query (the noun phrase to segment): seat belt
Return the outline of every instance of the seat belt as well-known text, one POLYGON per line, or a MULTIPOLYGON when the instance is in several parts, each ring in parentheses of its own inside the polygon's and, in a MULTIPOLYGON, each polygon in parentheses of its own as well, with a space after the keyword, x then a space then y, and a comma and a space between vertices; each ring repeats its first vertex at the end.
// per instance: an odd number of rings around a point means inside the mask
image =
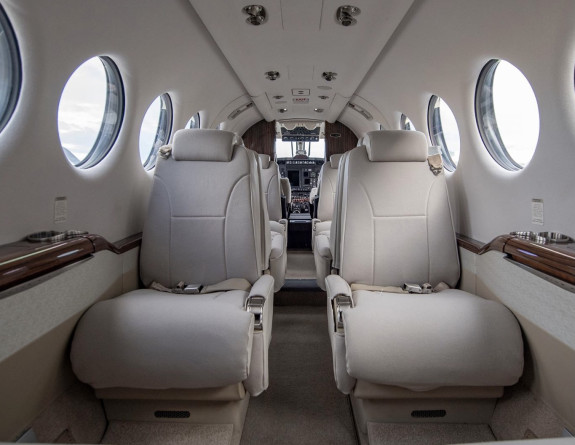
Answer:
POLYGON ((441 156, 441 154, 436 154, 429 156, 427 159, 429 166, 430 169, 435 176, 439 175, 443 170, 443 164, 441 156))
POLYGON ((239 290, 249 292, 252 286, 245 278, 231 278, 218 283, 205 286, 198 284, 188 284, 182 281, 177 284, 174 288, 169 288, 157 282, 152 282, 148 288, 162 292, 178 294, 187 294, 191 295, 198 294, 206 294, 214 292, 221 292, 235 290, 239 290))
POLYGON ((440 282, 434 288, 428 282, 421 285, 417 284, 406 283, 402 286, 377 286, 353 283, 350 287, 352 291, 363 290, 378 292, 406 294, 428 294, 435 293, 451 288, 446 283, 440 282))

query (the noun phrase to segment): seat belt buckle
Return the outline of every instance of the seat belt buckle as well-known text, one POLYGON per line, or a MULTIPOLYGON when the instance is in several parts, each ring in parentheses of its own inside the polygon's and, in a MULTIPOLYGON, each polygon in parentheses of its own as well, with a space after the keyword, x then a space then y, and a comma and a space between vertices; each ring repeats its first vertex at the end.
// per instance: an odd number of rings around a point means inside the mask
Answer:
POLYGON ((174 289, 174 293, 181 294, 189 294, 191 295, 200 294, 203 287, 203 285, 199 284, 187 284, 184 282, 179 282, 174 289))
POLYGON ((418 284, 408 283, 404 283, 402 287, 402 290, 409 293, 415 294, 419 294, 423 293, 423 291, 422 286, 418 284))

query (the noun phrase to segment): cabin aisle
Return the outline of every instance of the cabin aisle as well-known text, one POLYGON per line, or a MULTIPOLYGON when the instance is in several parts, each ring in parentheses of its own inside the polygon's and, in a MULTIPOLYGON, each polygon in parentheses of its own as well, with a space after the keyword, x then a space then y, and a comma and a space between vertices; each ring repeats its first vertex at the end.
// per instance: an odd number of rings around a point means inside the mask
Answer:
POLYGON ((357 440, 352 418, 351 407, 346 396, 337 391, 333 377, 331 351, 327 329, 326 306, 275 306, 274 310, 273 335, 269 352, 270 382, 269 389, 260 396, 250 400, 241 445, 261 444, 356 444, 357 440))

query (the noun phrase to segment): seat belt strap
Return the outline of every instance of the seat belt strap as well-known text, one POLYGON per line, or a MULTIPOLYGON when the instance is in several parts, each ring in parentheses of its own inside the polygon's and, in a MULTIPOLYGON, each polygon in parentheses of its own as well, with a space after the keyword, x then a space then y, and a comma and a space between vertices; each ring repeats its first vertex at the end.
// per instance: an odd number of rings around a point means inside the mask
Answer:
POLYGON ((169 288, 157 282, 152 282, 148 288, 162 292, 178 294, 188 294, 192 295, 197 294, 206 294, 214 292, 221 292, 235 290, 239 290, 249 292, 252 286, 245 278, 231 278, 218 283, 205 286, 198 284, 187 284, 181 280, 174 288, 169 288))
POLYGON ((353 283, 350 287, 352 291, 363 290, 378 292, 406 294, 426 294, 435 293, 451 288, 446 283, 440 282, 439 284, 432 288, 431 284, 425 283, 421 285, 417 284, 405 283, 402 287, 396 286, 377 286, 353 283))

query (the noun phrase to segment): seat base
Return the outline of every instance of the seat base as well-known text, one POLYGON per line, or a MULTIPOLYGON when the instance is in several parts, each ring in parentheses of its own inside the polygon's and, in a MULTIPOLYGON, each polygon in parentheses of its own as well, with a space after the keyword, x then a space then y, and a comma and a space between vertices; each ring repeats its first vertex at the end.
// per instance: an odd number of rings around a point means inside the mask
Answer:
POLYGON ((426 399, 388 399, 384 400, 368 399, 361 399, 350 394, 352 409, 357 430, 361 445, 368 445, 367 426, 368 422, 379 423, 456 423, 489 424, 493 414, 496 402, 496 398, 478 399, 456 399, 448 398, 426 399))
POLYGON ((224 402, 216 401, 155 400, 103 400, 104 406, 108 421, 118 420, 122 421, 169 422, 180 422, 202 424, 233 424, 232 445, 239 445, 249 402, 249 393, 245 397, 241 400, 224 402), (174 417, 158 417, 158 412, 162 412, 166 415, 174 417), (190 417, 175 417, 176 416, 188 416, 188 412, 190 417))

